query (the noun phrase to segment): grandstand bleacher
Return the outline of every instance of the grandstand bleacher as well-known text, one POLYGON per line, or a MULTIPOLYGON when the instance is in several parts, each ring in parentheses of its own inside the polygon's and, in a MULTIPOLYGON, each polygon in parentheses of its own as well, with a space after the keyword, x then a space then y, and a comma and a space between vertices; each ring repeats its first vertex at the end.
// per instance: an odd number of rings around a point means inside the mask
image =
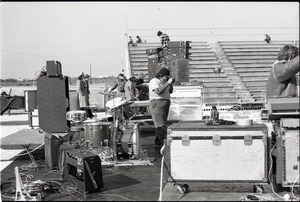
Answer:
MULTIPOLYGON (((272 65, 277 59, 277 55, 280 49, 287 44, 299 44, 299 41, 271 41, 271 43, 267 43, 263 41, 219 41, 214 44, 210 44, 205 41, 193 42, 190 43, 189 68, 189 82, 199 81, 203 86, 203 102, 209 105, 224 104, 231 105, 246 103, 260 104, 264 105, 265 101, 265 91, 266 85, 272 65), (215 73, 215 68, 221 68, 220 74, 215 73)), ((129 47, 129 52, 131 75, 136 76, 140 73, 144 73, 146 77, 145 80, 148 81, 148 57, 145 49, 159 48, 161 43, 139 43, 129 47)))

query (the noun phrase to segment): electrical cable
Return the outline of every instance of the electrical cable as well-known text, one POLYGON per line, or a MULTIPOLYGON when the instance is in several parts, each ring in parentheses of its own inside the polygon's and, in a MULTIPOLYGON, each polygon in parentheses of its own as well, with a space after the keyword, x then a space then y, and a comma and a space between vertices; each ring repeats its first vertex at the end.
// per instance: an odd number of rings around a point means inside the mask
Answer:
POLYGON ((271 195, 267 194, 247 194, 243 196, 238 200, 243 201, 275 201, 275 200, 271 195))
POLYGON ((282 199, 285 199, 283 198, 285 197, 281 196, 275 192, 273 187, 273 183, 271 179, 271 173, 273 161, 272 158, 272 152, 274 149, 276 145, 275 143, 274 145, 270 151, 269 155, 270 159, 270 164, 269 175, 268 175, 271 186, 271 189, 273 193, 277 196, 282 199))
POLYGON ((160 183, 160 188, 159 197, 158 201, 162 201, 162 185, 163 179, 162 181, 163 175, 163 168, 164 164, 163 166, 164 160, 164 156, 162 156, 161 164, 161 168, 160 183))
MULTIPOLYGON (((58 191, 63 194, 68 194, 72 196, 72 197, 78 199, 76 200, 82 201, 81 199, 73 195, 72 192, 73 190, 73 193, 77 193, 76 192, 81 194, 85 196, 84 202, 85 200, 86 202, 86 198, 85 194, 81 193, 82 192, 77 191, 77 185, 75 181, 73 180, 75 184, 75 187, 71 187, 73 186, 67 188, 67 186, 65 189, 64 184, 57 182, 53 180, 50 180, 46 182, 48 182, 56 183, 57 184, 61 186, 59 187, 63 190, 62 191, 58 191), (65 193, 66 192, 68 193, 65 193)), ((65 184, 69 184, 68 182, 65 184)))
POLYGON ((11 196, 7 196, 1 193, 1 197, 9 198, 14 199, 16 197, 11 196))
POLYGON ((294 194, 294 189, 295 185, 299 178, 299 174, 292 186, 291 193, 293 197, 297 200, 299 200, 300 198, 295 195, 294 194))
POLYGON ((132 200, 120 195, 114 194, 100 194, 98 193, 99 196, 103 195, 104 197, 106 195, 117 196, 124 199, 128 201, 132 201, 132 200))
POLYGON ((27 155, 33 152, 43 146, 44 146, 44 143, 43 143, 37 147, 29 152, 23 153, 25 154, 20 154, 16 155, 14 153, 10 152, 9 153, 6 149, 5 152, 15 155, 15 157, 17 157, 27 155))

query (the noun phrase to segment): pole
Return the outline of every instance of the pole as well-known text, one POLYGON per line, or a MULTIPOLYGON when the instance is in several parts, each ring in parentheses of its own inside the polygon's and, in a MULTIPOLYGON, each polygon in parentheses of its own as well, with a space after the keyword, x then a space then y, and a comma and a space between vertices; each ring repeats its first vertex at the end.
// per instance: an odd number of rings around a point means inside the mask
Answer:
POLYGON ((90 64, 90 74, 91 82, 89 83, 93 83, 92 75, 92 71, 91 62, 90 64))
POLYGON ((218 107, 219 105, 219 73, 217 73, 217 77, 218 87, 218 92, 217 90, 218 96, 218 107))

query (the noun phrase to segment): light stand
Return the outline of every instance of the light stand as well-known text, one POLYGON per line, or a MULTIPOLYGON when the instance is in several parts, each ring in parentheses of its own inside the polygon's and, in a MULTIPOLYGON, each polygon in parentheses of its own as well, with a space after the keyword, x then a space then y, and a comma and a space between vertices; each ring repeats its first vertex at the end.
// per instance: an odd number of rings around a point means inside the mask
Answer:
POLYGON ((218 107, 219 105, 219 73, 221 72, 221 68, 220 67, 216 67, 214 70, 214 73, 218 74, 217 75, 217 88, 218 102, 218 107))

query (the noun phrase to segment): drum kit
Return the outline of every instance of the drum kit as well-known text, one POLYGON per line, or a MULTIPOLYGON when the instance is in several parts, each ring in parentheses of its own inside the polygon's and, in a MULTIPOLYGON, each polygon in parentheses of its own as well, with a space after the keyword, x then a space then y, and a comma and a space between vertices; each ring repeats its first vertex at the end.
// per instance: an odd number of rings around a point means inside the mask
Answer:
MULTIPOLYGON (((112 114, 114 118, 113 121, 115 122, 83 122, 88 119, 85 111, 67 111, 66 116, 67 120, 76 125, 71 127, 71 131, 77 133, 78 140, 77 141, 77 149, 85 145, 85 148, 91 151, 100 155, 102 160, 101 153, 106 152, 108 156, 112 154, 113 161, 117 159, 117 152, 116 150, 117 146, 117 142, 121 140, 117 138, 117 132, 119 128, 123 126, 119 124, 124 121, 121 120, 124 116, 121 117, 116 115, 116 112, 119 111, 123 112, 123 108, 133 103, 133 101, 126 101, 120 97, 116 97, 108 101, 105 106, 112 114), (107 152, 109 148, 114 151, 107 152), (82 137, 79 136, 83 133, 82 137)), ((135 125, 132 134, 127 144, 132 145, 132 150, 130 152, 134 158, 138 158, 140 151, 140 136, 137 124, 135 125)), ((72 141, 72 136, 70 139, 70 144, 72 141)))

